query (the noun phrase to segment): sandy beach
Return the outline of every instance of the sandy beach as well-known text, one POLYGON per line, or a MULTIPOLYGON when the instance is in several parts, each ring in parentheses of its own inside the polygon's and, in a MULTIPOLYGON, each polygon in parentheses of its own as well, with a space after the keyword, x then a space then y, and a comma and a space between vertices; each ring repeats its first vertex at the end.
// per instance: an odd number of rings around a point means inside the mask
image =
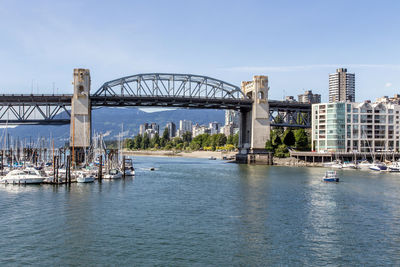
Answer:
POLYGON ((165 157, 177 157, 198 158, 207 158, 214 157, 218 159, 222 159, 225 157, 229 158, 230 157, 234 157, 237 152, 235 151, 228 152, 212 151, 200 151, 186 152, 166 151, 162 150, 154 151, 143 150, 137 151, 132 151, 124 150, 122 155, 131 156, 144 156, 165 157))

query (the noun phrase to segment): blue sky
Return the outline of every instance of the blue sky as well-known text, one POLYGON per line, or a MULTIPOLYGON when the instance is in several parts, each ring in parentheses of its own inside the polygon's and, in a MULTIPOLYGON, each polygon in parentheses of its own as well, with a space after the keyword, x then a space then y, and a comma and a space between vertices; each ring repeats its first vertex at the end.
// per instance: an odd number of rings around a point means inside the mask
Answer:
POLYGON ((72 93, 72 69, 78 67, 90 68, 92 77, 92 92, 106 81, 132 74, 152 72, 169 72, 203 74, 239 85, 242 80, 251 80, 253 75, 268 75, 270 84, 269 99, 282 99, 284 95, 296 95, 308 88, 322 94, 323 101, 328 99, 328 75, 338 67, 347 67, 350 72, 356 73, 356 100, 373 99, 380 96, 400 93, 400 21, 398 17, 400 10, 400 1, 207 1, 9 1, 0 0, 0 93, 52 93, 55 84, 55 93, 72 93))

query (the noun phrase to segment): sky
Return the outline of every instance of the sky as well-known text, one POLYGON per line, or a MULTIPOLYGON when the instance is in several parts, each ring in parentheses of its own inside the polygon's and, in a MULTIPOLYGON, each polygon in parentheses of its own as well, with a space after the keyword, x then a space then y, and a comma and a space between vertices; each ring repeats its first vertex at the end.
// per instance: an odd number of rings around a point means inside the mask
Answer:
POLYGON ((328 101, 328 75, 343 66, 356 75, 356 101, 371 100, 384 95, 390 96, 400 92, 400 1, 268 1, 203 0, 199 1, 116 1, 61 1, 8 1, 0 0, 0 93, 72 93, 72 73, 74 68, 87 68, 91 70, 92 92, 96 91, 104 82, 128 75, 153 72, 176 73, 189 73, 210 76, 239 86, 242 80, 251 80, 253 75, 267 75, 269 79, 269 99, 279 100, 288 95, 297 95, 307 90, 322 94, 322 101, 328 101))

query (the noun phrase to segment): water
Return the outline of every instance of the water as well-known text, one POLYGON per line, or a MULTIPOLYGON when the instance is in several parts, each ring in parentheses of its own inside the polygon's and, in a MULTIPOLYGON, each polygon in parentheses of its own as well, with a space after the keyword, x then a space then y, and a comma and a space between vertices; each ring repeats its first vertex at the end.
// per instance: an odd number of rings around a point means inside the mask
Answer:
POLYGON ((70 186, 0 186, 0 265, 81 265, 85 266, 102 265, 166 265, 170 266, 241 265, 252 266, 269 265, 355 266, 400 265, 400 174, 384 174, 359 171, 339 171, 342 181, 339 185, 320 182, 325 170, 321 168, 298 168, 236 165, 203 159, 159 158, 135 157, 137 176, 126 180, 89 184, 74 184, 70 186), (156 167, 155 171, 149 171, 149 167, 156 167))

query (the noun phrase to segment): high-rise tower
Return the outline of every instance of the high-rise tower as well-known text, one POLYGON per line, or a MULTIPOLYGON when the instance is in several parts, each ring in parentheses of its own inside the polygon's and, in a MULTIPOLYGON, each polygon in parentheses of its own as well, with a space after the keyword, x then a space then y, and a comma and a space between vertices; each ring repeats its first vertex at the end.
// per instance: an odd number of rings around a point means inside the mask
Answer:
POLYGON ((340 68, 336 70, 336 73, 329 74, 329 102, 333 102, 346 101, 355 102, 355 73, 347 73, 347 68, 340 68))

